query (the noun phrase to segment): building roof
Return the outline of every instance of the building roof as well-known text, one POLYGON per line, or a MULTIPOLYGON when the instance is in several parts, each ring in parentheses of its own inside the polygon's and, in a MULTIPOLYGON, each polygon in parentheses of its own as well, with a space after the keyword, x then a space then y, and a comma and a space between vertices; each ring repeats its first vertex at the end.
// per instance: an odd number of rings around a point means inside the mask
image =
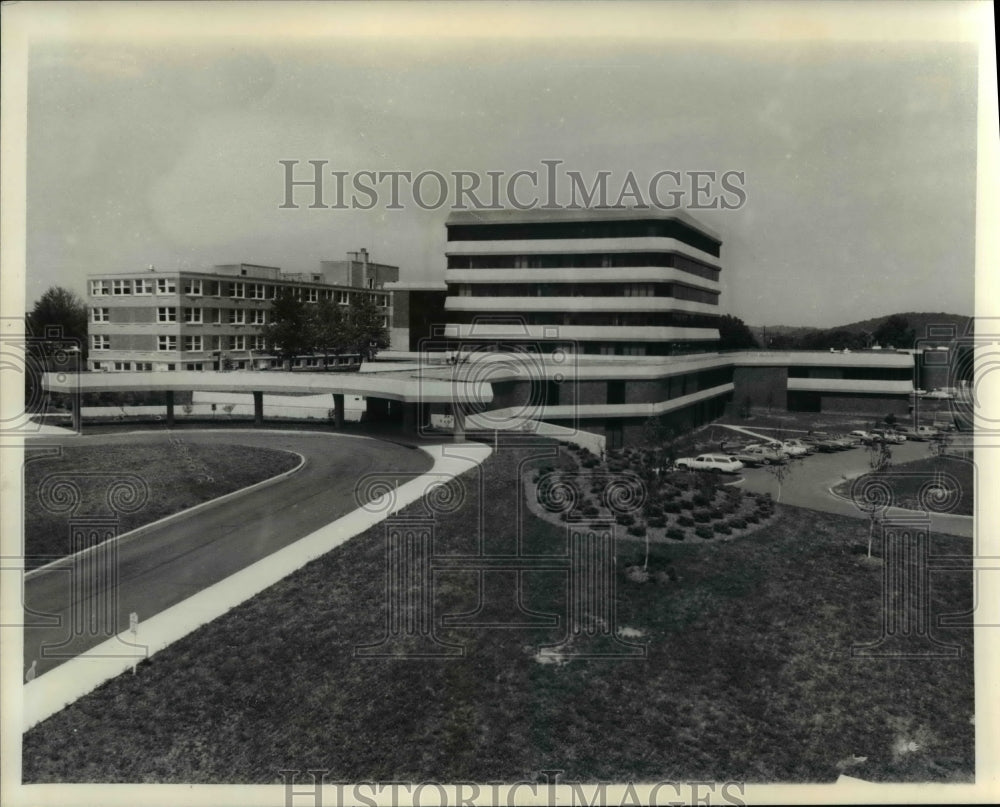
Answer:
POLYGON ((654 207, 617 208, 571 208, 518 210, 514 209, 453 211, 446 221, 446 225, 504 224, 526 224, 548 222, 585 222, 639 220, 676 220, 722 244, 721 235, 684 211, 676 210, 665 210, 654 207))

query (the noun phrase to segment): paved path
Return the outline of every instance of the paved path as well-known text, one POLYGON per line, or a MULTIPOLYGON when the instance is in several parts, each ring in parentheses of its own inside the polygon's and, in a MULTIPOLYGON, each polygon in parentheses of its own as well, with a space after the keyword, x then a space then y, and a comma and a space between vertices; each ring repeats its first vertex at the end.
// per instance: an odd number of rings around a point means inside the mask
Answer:
MULTIPOLYGON (((844 480, 868 472, 869 454, 863 447, 832 453, 818 453, 792 462, 792 472, 782 485, 781 503, 863 519, 869 517, 850 501, 830 493, 830 489, 844 480)), ((931 526, 933 531, 968 537, 973 537, 973 521, 971 517, 946 514, 931 514, 931 526)), ((773 476, 762 468, 744 470, 744 488, 756 492, 766 492, 777 498, 778 486, 773 476)), ((894 465, 929 457, 928 442, 909 442, 891 447, 894 465)), ((896 508, 890 508, 889 515, 911 512, 896 508)))
MULTIPOLYGON (((136 612, 145 620, 355 509, 354 488, 358 479, 374 471, 404 481, 431 468, 432 458, 417 448, 389 442, 333 434, 227 430, 117 434, 45 439, 46 447, 65 439, 67 445, 148 444, 152 462, 158 446, 173 438, 192 444, 212 446, 235 444, 293 451, 307 458, 301 470, 271 485, 218 501, 187 514, 136 531, 118 542, 117 587, 113 608, 120 630, 127 629, 130 612, 136 612)), ((31 574, 25 581, 25 609, 36 614, 56 614, 61 620, 59 627, 40 626, 38 617, 30 617, 25 632, 25 667, 37 659, 38 676, 109 637, 103 634, 70 635, 69 621, 73 614, 91 614, 100 603, 101 592, 72 596, 68 570, 73 562, 65 561, 31 574)), ((85 559, 84 571, 97 573, 98 552, 92 564, 85 559)))

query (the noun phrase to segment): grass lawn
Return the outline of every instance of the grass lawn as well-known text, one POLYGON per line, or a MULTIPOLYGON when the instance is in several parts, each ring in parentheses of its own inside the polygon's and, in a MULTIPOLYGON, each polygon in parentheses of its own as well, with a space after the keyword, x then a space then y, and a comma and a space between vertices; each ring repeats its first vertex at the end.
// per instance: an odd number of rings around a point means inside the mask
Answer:
MULTIPOLYGON (((936 638, 961 646, 959 659, 852 657, 851 647, 880 637, 881 569, 860 564, 850 545, 864 541, 865 522, 779 505, 775 521, 741 541, 653 546, 651 568, 673 571, 640 584, 628 581, 624 569, 642 558, 641 544, 618 544, 617 624, 641 632, 648 649, 645 659, 579 659, 562 665, 538 663, 536 647, 561 640, 563 630, 543 627, 441 629, 440 638, 464 644, 465 657, 433 660, 358 658, 353 648, 378 641, 385 632, 385 527, 374 528, 141 664, 137 676, 121 675, 31 730, 23 737, 24 782, 204 782, 279 783, 281 768, 329 770, 327 781, 510 781, 534 776, 540 769, 561 769, 564 781, 728 779, 754 781, 833 781, 845 768, 839 762, 858 754, 868 760, 845 771, 870 780, 972 781, 974 756, 972 631, 934 628, 936 638)), ((536 464, 526 448, 502 448, 480 471, 463 477, 467 494, 463 507, 436 517, 434 548, 436 554, 513 553, 556 554, 566 551, 566 533, 520 506, 518 480, 536 464)), ((475 611, 479 593, 477 572, 436 572, 436 615, 475 611)), ((531 611, 566 614, 566 573, 537 571, 523 574, 523 603, 531 611)), ((971 572, 932 573, 932 615, 972 608, 971 572)), ((516 572, 485 574, 482 621, 505 621, 514 611, 516 572)), ((935 534, 931 551, 968 556, 969 541, 935 534)))
MULTIPOLYGON (((970 516, 974 514, 974 497, 975 491, 974 464, 969 460, 946 457, 930 457, 892 466, 886 481, 891 485, 893 496, 893 505, 909 509, 951 513, 970 516), (956 480, 941 480, 945 490, 958 489, 943 501, 944 507, 935 509, 927 507, 920 499, 920 490, 929 482, 935 481, 935 474, 947 474, 956 480)), ((843 496, 850 496, 853 480, 843 482, 836 486, 835 491, 843 496)))
POLYGON ((65 555, 69 550, 68 513, 53 512, 44 505, 39 494, 44 479, 51 474, 67 475, 80 490, 80 503, 72 513, 73 517, 114 516, 106 498, 109 485, 114 476, 134 475, 140 477, 148 489, 146 504, 134 512, 121 514, 118 533, 123 533, 201 503, 274 476, 296 466, 300 461, 298 456, 288 452, 239 445, 201 446, 177 440, 166 442, 157 447, 156 461, 152 463, 149 446, 110 445, 101 447, 64 446, 61 457, 33 456, 31 449, 26 449, 24 518, 26 563, 30 569, 49 561, 52 556, 65 555))

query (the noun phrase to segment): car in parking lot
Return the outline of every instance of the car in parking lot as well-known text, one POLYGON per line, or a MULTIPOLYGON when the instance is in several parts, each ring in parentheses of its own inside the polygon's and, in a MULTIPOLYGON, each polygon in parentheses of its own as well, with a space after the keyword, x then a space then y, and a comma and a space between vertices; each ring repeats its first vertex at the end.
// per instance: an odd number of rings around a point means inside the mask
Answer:
POLYGON ((825 432, 813 432, 804 439, 816 446, 818 450, 827 452, 847 450, 855 446, 853 441, 845 436, 832 434, 825 432))
POLYGON ((741 457, 749 457, 753 463, 760 465, 779 464, 787 462, 789 457, 788 453, 781 449, 774 448, 772 444, 767 444, 760 443, 747 445, 739 452, 741 457))
POLYGON ((932 440, 940 434, 939 430, 931 426, 922 425, 915 427, 909 426, 897 428, 897 433, 903 436, 909 440, 922 441, 932 440))
POLYGON ((849 436, 856 437, 863 445, 869 445, 879 439, 876 435, 871 432, 864 430, 854 430, 849 433, 849 436))
POLYGON ((907 439, 906 436, 892 429, 873 429, 872 434, 876 436, 879 441, 894 444, 900 444, 905 443, 907 439))
POLYGON ((784 440, 782 444, 786 451, 790 452, 792 456, 803 456, 814 453, 817 450, 815 446, 798 438, 784 440))
POLYGON ((675 468, 686 470, 698 470, 719 473, 737 473, 744 468, 743 463, 734 456, 721 454, 703 454, 696 457, 679 458, 675 462, 675 468))

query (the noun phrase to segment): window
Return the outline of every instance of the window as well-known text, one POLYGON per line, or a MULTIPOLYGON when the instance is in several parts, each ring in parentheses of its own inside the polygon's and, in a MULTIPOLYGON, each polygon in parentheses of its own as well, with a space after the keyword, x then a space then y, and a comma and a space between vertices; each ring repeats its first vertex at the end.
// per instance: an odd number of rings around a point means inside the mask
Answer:
POLYGON ((203 309, 199 308, 184 308, 184 319, 185 323, 194 324, 203 324, 203 309))
POLYGON ((139 371, 153 371, 153 364, 150 362, 135 362, 135 369, 139 371))
POLYGON ((349 293, 345 291, 337 291, 337 303, 340 304, 345 305, 349 303, 349 293))
POLYGON ((184 294, 192 296, 201 296, 203 287, 201 279, 185 279, 183 288, 184 294))
POLYGON ((306 289, 306 301, 310 303, 314 303, 318 302, 318 289, 306 289))
POLYGON ((116 296, 131 295, 132 291, 132 280, 114 280, 112 283, 112 294, 116 296))
POLYGON ((90 292, 91 296, 106 296, 109 292, 109 283, 105 280, 90 280, 90 292))
POLYGON ((241 335, 230 336, 230 350, 246 350, 246 336, 241 335))
POLYGON ((245 288, 246 284, 242 282, 235 282, 230 285, 231 292, 230 296, 234 298, 240 299, 245 297, 245 288))
POLYGON ((262 300, 265 299, 266 289, 265 284, 255 283, 250 285, 249 290, 249 294, 250 298, 262 300))
POLYGON ((136 295, 147 296, 152 295, 153 291, 153 283, 151 279, 138 279, 134 281, 134 292, 136 295))
POLYGON ((177 349, 177 337, 170 335, 160 335, 158 338, 158 351, 172 351, 177 349))
POLYGON ((213 309, 213 313, 211 321, 213 325, 221 325, 224 321, 224 310, 216 308, 217 309, 213 309))
POLYGON ((96 323, 109 322, 109 308, 96 307, 91 309, 91 322, 96 323))
POLYGON ((381 307, 388 307, 389 303, 389 299, 388 296, 383 295, 378 297, 378 305, 381 307))
POLYGON ((202 336, 198 335, 190 335, 184 337, 184 351, 203 351, 203 345, 202 336))
POLYGON ((110 338, 106 335, 92 335, 91 340, 92 350, 97 351, 110 349, 110 338))
POLYGON ((252 310, 250 313, 250 324, 259 325, 266 324, 266 311, 262 310, 252 310))
POLYGON ((228 319, 229 323, 235 325, 243 325, 246 321, 246 311, 242 309, 229 309, 228 319))
POLYGON ((157 321, 160 323, 177 322, 177 309, 172 307, 161 307, 157 309, 157 321))
POLYGON ((210 296, 220 296, 220 283, 217 281, 207 281, 205 284, 205 293, 210 296))
POLYGON ((209 338, 210 349, 218 351, 222 348, 221 342, 222 336, 214 335, 209 338))
POLYGON ((131 369, 130 362, 114 362, 114 369, 117 371, 127 371, 131 369))
POLYGON ((266 340, 263 336, 257 335, 249 337, 248 345, 251 350, 266 350, 266 340))
POLYGON ((171 294, 176 293, 176 283, 175 279, 167 278, 157 278, 157 294, 171 294))

